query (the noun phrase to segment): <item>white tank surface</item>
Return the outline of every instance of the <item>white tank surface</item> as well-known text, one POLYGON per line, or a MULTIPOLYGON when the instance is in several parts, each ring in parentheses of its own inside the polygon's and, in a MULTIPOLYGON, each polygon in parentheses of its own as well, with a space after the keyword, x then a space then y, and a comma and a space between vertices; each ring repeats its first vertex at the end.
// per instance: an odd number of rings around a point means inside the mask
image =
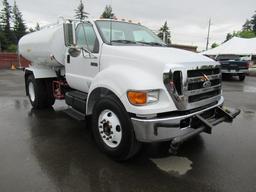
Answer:
POLYGON ((55 67, 56 66, 61 66, 65 64, 65 53, 66 49, 64 39, 63 24, 60 24, 45 28, 39 31, 31 33, 22 37, 20 41, 19 42, 19 52, 22 56, 31 61, 32 65, 46 65, 55 67))

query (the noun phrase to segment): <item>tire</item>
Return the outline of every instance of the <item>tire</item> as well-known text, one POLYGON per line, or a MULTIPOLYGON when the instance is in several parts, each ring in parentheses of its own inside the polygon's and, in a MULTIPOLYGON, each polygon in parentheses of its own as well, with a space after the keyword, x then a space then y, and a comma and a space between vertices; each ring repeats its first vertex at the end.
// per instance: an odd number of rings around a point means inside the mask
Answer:
POLYGON ((50 92, 50 88, 47 81, 40 79, 36 80, 33 75, 29 75, 27 79, 27 84, 26 82, 27 88, 28 96, 31 104, 34 109, 42 109, 51 107, 54 104, 55 100, 55 99, 52 94, 52 89, 50 92))
POLYGON ((240 81, 244 81, 245 79, 245 74, 241 75, 239 75, 239 79, 240 81))
POLYGON ((93 111, 92 120, 92 124, 93 134, 96 142, 99 148, 105 153, 113 159, 119 161, 124 161, 129 159, 136 155, 141 147, 141 143, 136 140, 132 123, 129 115, 126 111, 124 107, 118 99, 114 97, 108 96, 98 101, 95 105, 93 111))
POLYGON ((52 80, 45 80, 46 87, 47 91, 47 97, 46 106, 49 107, 53 106, 55 102, 55 98, 53 94, 52 80))
POLYGON ((227 80, 231 78, 231 75, 223 73, 222 76, 222 80, 227 80))

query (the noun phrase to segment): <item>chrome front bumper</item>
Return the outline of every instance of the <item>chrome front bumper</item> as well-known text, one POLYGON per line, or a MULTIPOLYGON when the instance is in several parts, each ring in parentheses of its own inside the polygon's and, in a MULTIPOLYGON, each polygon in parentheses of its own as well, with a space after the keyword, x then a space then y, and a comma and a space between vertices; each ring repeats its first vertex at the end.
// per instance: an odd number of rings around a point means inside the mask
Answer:
MULTIPOLYGON (((210 133, 212 127, 222 122, 227 120, 228 117, 231 120, 241 112, 238 110, 234 112, 229 113, 227 119, 224 114, 216 116, 217 115, 212 116, 208 119, 201 117, 206 113, 210 111, 221 110, 221 105, 222 107, 224 100, 222 96, 217 104, 207 108, 187 115, 177 116, 173 116, 162 118, 143 119, 139 118, 131 118, 133 124, 136 137, 138 141, 145 142, 151 142, 168 141, 176 139, 183 140, 181 141, 188 139, 193 136, 200 134, 202 132, 206 132, 210 133), (197 126, 192 125, 191 121, 198 121, 203 122, 197 126), (189 122, 189 125, 185 127, 180 125, 184 122, 189 122)), ((222 113, 226 113, 223 110, 222 113)))

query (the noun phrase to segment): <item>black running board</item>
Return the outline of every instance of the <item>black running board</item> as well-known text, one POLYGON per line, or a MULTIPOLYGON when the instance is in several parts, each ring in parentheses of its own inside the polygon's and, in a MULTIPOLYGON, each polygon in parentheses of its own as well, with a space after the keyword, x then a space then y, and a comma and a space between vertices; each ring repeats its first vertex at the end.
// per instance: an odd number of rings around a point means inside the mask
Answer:
POLYGON ((86 112, 86 103, 88 94, 86 93, 85 93, 78 91, 70 91, 65 94, 65 98, 66 104, 70 106, 74 109, 80 112, 81 113, 85 114, 86 112))

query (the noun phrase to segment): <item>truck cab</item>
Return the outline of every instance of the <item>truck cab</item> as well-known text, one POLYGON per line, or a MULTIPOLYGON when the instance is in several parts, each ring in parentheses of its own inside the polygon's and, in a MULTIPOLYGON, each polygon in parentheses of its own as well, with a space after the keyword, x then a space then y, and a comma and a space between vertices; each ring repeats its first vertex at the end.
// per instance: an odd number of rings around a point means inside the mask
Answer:
POLYGON ((55 99, 64 99, 74 112, 85 118, 91 117, 91 127, 96 142, 101 150, 116 160, 126 160, 134 156, 140 149, 143 142, 149 143, 156 142, 170 141, 170 152, 176 152, 180 144, 202 132, 211 133, 214 126, 224 121, 231 122, 239 114, 240 110, 233 110, 223 109, 224 99, 222 95, 221 69, 219 63, 202 55, 169 47, 150 30, 142 25, 129 22, 104 19, 79 21, 67 19, 55 25, 48 27, 38 32, 28 35, 21 39, 19 46, 20 53, 26 58, 32 61, 32 65, 25 70, 25 76, 26 92, 34 108, 40 109, 52 106, 55 99))

